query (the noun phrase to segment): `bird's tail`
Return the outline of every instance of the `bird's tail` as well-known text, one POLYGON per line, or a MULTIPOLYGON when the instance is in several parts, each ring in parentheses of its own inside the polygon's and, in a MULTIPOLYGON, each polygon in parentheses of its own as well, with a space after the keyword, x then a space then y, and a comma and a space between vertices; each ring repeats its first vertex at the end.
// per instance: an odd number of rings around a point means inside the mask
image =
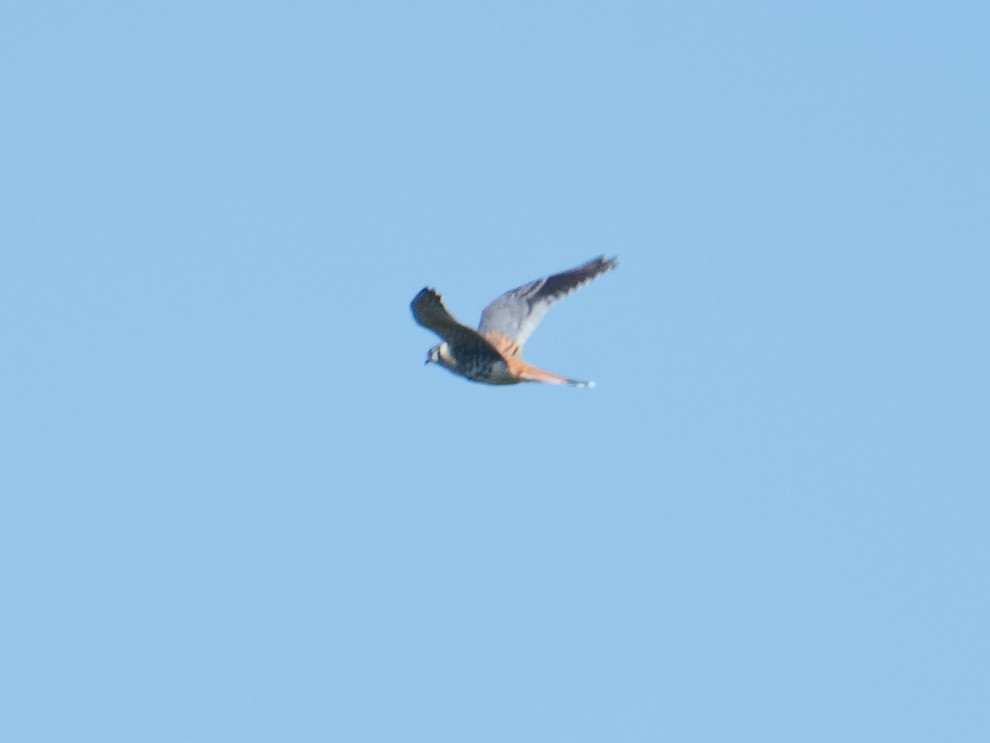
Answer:
POLYGON ((572 379, 541 369, 519 359, 508 359, 510 373, 522 380, 536 382, 554 384, 564 384, 576 387, 583 387, 592 388, 596 385, 594 381, 584 381, 572 379))

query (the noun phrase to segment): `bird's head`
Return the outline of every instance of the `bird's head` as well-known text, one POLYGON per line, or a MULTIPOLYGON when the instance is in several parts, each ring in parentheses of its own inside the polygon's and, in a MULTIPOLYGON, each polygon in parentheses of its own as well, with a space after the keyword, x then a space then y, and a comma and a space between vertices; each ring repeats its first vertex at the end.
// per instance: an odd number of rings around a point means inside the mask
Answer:
POLYGON ((441 364, 442 362, 442 352, 441 347, 445 345, 445 343, 440 343, 430 348, 427 354, 425 363, 428 364, 432 363, 441 364))

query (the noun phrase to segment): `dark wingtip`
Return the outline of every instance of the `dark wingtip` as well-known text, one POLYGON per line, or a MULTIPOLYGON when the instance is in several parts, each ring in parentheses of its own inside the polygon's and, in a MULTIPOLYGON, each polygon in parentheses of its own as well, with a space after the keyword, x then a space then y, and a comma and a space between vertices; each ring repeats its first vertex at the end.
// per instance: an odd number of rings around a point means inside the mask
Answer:
POLYGON ((608 259, 604 254, 588 261, 582 268, 586 269, 588 278, 585 280, 590 280, 600 275, 617 267, 618 265, 618 257, 614 256, 608 259))
POLYGON ((590 269, 595 276, 618 267, 618 256, 608 258, 603 254, 591 259, 581 266, 579 269, 590 269))
POLYGON ((411 303, 413 305, 425 297, 428 296, 439 298, 439 294, 434 288, 430 287, 425 287, 416 294, 411 303))

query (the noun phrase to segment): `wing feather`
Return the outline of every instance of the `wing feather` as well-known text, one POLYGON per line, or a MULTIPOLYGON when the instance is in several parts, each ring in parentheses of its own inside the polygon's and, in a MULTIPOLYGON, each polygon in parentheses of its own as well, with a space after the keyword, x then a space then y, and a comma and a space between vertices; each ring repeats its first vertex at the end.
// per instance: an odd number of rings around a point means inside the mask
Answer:
POLYGON ((512 339, 520 350, 542 319, 550 305, 605 272, 617 266, 617 258, 607 259, 602 255, 574 268, 535 280, 504 293, 486 307, 482 314, 479 331, 483 335, 498 334, 512 339))
POLYGON ((477 331, 461 323, 447 310, 440 295, 432 288, 425 288, 416 295, 411 304, 412 313, 417 323, 435 333, 452 346, 477 353, 490 354, 501 359, 498 350, 477 331))

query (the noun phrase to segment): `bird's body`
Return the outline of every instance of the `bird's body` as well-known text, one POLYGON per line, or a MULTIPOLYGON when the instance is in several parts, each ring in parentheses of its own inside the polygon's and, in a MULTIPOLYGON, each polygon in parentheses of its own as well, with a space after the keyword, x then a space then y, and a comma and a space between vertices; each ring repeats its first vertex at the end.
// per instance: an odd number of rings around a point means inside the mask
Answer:
POLYGON ((474 330, 456 320, 444 306, 441 296, 433 289, 425 288, 418 293, 410 305, 417 323, 438 334, 444 341, 430 349, 427 360, 473 381, 496 385, 505 385, 528 381, 591 387, 594 383, 570 379, 536 367, 520 359, 521 348, 551 304, 595 277, 617 266, 617 258, 607 259, 601 256, 573 269, 532 281, 503 294, 485 308, 478 329, 474 330))

